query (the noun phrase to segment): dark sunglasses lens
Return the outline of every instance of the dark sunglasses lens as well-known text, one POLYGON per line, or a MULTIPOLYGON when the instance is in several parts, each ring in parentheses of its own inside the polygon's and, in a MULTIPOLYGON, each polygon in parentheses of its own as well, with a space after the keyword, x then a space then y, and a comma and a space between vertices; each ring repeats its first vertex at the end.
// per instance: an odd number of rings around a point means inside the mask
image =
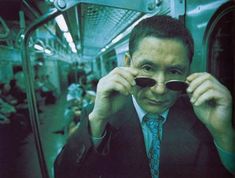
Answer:
POLYGON ((174 81, 170 81, 166 82, 166 87, 171 90, 177 91, 181 91, 185 92, 188 86, 188 84, 186 82, 182 81, 172 80, 174 81))
POLYGON ((135 81, 138 86, 143 87, 151 87, 155 85, 156 83, 157 82, 153 79, 144 77, 138 77, 140 78, 136 78, 135 81))

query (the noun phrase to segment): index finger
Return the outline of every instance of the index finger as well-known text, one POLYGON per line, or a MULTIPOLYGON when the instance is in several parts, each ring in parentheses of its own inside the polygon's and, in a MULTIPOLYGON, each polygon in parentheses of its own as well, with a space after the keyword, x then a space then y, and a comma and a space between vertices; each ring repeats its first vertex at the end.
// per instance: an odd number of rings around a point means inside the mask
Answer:
POLYGON ((186 79, 186 81, 190 83, 191 82, 200 76, 206 73, 193 73, 189 75, 186 79))
POLYGON ((130 67, 117 67, 128 72, 132 74, 134 77, 138 75, 139 71, 137 69, 130 67))

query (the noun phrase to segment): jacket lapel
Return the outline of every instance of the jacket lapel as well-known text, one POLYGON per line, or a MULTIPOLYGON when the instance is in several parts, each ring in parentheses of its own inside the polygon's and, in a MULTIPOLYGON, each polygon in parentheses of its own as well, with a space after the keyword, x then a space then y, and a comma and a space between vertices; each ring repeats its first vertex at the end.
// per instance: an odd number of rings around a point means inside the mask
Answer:
POLYGON ((115 158, 119 164, 124 170, 128 169, 130 177, 144 177, 146 178, 151 177, 150 174, 147 155, 146 153, 143 134, 139 119, 133 104, 131 97, 128 97, 123 108, 110 119, 110 124, 116 128, 116 132, 113 136, 115 144, 110 150, 114 149, 114 153, 116 153, 115 158), (135 170, 136 172, 130 173, 131 170, 135 170))
POLYGON ((160 158, 160 176, 169 177, 173 176, 176 177, 186 173, 182 171, 191 171, 194 169, 194 165, 200 145, 200 141, 193 131, 193 128, 197 120, 192 110, 191 105, 181 98, 170 110, 168 116, 167 120, 163 128, 163 136, 161 145, 160 158))

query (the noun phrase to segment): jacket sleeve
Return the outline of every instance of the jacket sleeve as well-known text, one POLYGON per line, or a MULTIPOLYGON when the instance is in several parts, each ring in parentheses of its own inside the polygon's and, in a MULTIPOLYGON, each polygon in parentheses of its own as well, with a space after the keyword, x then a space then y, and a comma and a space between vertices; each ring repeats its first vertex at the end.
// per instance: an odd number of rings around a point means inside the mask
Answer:
POLYGON ((109 163, 109 148, 112 132, 111 126, 107 123, 106 130, 106 135, 96 150, 93 144, 89 132, 89 128, 88 115, 89 111, 84 110, 81 116, 81 122, 79 127, 77 131, 69 138, 67 143, 57 157, 54 164, 55 178, 71 178, 80 177, 78 178, 87 177, 92 177, 102 175, 104 171, 109 163))

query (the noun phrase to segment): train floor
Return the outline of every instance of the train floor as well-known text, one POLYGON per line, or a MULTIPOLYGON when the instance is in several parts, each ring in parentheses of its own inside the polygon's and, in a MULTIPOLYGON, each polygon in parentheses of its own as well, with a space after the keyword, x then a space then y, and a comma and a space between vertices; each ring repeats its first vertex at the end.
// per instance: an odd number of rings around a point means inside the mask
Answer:
MULTIPOLYGON (((66 105, 65 94, 64 94, 57 98, 56 104, 46 105, 39 106, 42 111, 39 115, 40 121, 40 125, 39 129, 40 133, 44 156, 50 178, 54 178, 54 174, 53 167, 54 161, 57 155, 63 146, 65 142, 65 136, 57 131, 63 128, 64 120, 64 112, 66 105)), ((0 171, 0 178, 42 178, 37 154, 36 147, 34 141, 34 136, 32 132, 30 132, 24 138, 19 141, 15 143, 7 144, 10 149, 7 150, 8 155, 1 154, 4 156, 0 156, 1 161, 2 159, 2 163, 0 163, 0 167, 3 171, 0 171)))

